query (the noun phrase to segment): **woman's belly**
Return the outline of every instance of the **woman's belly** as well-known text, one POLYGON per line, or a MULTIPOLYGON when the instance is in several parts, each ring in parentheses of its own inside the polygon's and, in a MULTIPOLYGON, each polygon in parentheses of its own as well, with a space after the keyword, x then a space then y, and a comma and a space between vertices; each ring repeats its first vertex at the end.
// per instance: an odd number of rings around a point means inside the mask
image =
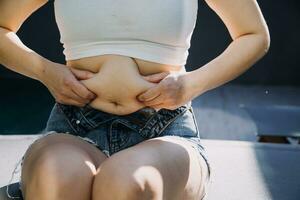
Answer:
POLYGON ((145 107, 145 105, 137 99, 137 96, 152 87, 153 87, 159 83, 152 83, 143 79, 141 75, 148 75, 166 71, 176 71, 185 70, 184 66, 174 66, 151 62, 135 58, 120 55, 109 54, 73 60, 67 61, 66 65, 73 68, 87 70, 95 73, 94 77, 86 80, 80 80, 90 91, 94 92, 97 96, 89 105, 94 108, 105 112, 120 115, 126 115, 145 107))

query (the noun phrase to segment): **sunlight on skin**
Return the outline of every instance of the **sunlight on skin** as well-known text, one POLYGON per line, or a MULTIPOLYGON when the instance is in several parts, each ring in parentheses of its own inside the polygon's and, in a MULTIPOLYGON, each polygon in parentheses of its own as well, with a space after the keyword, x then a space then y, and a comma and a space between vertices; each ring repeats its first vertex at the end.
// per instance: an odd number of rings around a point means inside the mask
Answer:
POLYGON ((16 45, 17 45, 25 50, 30 53, 34 52, 34 51, 26 46, 25 47, 23 43, 18 36, 13 32, 8 32, 10 33, 4 34, 9 38, 13 41, 14 41, 16 45))
POLYGON ((86 165, 90 168, 94 176, 95 174, 96 176, 96 171, 97 171, 94 165, 94 164, 89 161, 85 161, 86 165))
POLYGON ((152 166, 143 166, 141 167, 140 167, 135 171, 133 175, 135 179, 138 183, 144 192, 150 189, 151 189, 154 191, 156 191, 155 198, 156 199, 162 199, 162 196, 157 196, 163 194, 162 188, 163 190, 163 179, 159 171, 159 170, 152 166), (149 180, 146 180, 145 177, 152 177, 151 180, 154 183, 151 183, 151 187, 156 187, 154 188, 149 188, 150 182, 149 184, 149 180))

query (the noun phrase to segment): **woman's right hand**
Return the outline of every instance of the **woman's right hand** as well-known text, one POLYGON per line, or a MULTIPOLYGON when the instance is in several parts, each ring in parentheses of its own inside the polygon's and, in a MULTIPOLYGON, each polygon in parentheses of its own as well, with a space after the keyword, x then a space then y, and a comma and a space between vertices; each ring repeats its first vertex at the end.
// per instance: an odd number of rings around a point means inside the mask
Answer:
POLYGON ((53 62, 53 64, 45 66, 45 69, 39 79, 48 89, 57 102, 64 104, 73 105, 81 107, 85 106, 87 104, 96 98, 96 94, 87 89, 78 79, 85 80, 93 77, 94 75, 92 72, 70 68, 65 65, 53 62))

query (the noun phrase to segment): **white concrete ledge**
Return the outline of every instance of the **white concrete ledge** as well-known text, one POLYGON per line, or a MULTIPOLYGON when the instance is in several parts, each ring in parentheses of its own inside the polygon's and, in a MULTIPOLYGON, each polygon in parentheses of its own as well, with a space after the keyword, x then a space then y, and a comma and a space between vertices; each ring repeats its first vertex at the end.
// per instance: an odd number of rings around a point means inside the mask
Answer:
MULTIPOLYGON (((209 189, 209 196, 208 200, 239 200, 243 199, 250 200, 254 199, 259 200, 277 199, 284 200, 300 200, 300 184, 299 186, 300 175, 299 171, 300 167, 300 146, 284 144, 270 144, 241 141, 209 140, 202 140, 207 152, 212 168, 212 183, 209 189)), ((14 166, 26 150, 29 144, 36 139, 39 135, 14 135, 6 136, 0 135, 0 187, 7 185, 14 166)), ((15 175, 13 182, 17 182, 20 175, 20 172, 15 175)))

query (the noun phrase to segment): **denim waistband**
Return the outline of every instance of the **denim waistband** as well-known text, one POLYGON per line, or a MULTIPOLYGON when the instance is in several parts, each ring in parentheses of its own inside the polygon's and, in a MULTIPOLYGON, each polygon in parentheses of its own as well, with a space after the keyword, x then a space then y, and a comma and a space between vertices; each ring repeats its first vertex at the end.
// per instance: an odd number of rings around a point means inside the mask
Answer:
POLYGON ((187 110, 191 108, 191 100, 189 102, 173 110, 163 108, 157 111, 151 107, 145 107, 132 113, 125 115, 117 115, 109 113, 95 109, 88 105, 84 107, 79 107, 57 103, 59 108, 61 109, 76 132, 77 135, 83 136, 89 131, 96 128, 102 124, 117 119, 121 123, 130 128, 138 132, 142 136, 147 138, 159 135, 166 127, 169 124, 182 114, 187 110))
POLYGON ((135 130, 136 131, 142 136, 146 138, 152 138, 160 135, 163 130, 173 121, 178 117, 181 115, 191 107, 191 103, 189 103, 179 107, 174 110, 165 109, 165 108, 155 111, 155 109, 148 107, 142 109, 136 112, 121 117, 123 124, 130 128, 135 130))

